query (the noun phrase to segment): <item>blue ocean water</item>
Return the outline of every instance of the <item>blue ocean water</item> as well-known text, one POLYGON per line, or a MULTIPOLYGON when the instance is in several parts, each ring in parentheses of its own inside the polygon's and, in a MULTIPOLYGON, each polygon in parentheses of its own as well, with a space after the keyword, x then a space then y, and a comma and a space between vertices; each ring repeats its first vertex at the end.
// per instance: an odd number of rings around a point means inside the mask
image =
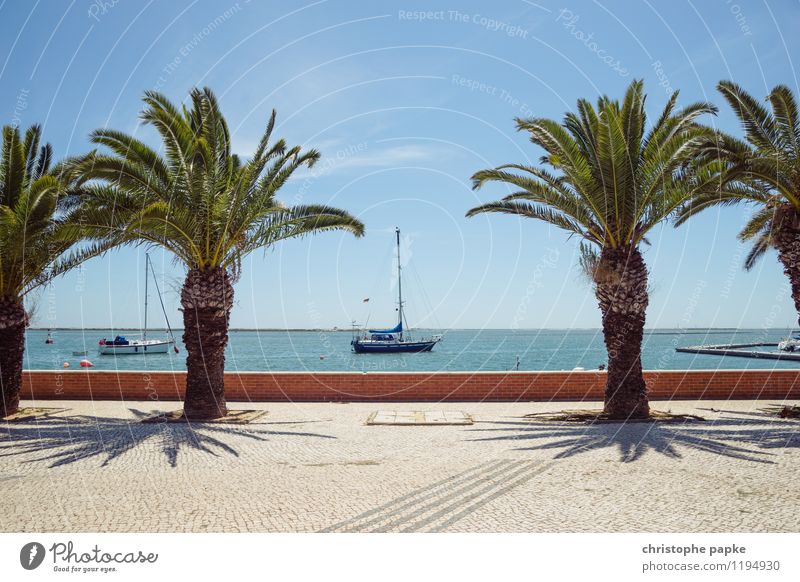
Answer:
MULTIPOLYGON (((452 330, 444 332, 444 339, 428 354, 353 354, 350 345, 350 331, 231 331, 226 357, 226 370, 233 371, 499 371, 515 369, 518 357, 520 370, 570 370, 577 367, 594 369, 607 361, 601 330, 452 330)), ((677 353, 675 347, 692 345, 761 342, 776 342, 788 335, 788 329, 710 330, 652 330, 645 333, 643 352, 644 369, 753 369, 798 368, 800 363, 783 361, 677 353)), ((102 356, 97 353, 98 339, 116 335, 108 330, 53 330, 54 344, 46 345, 47 330, 28 330, 24 366, 28 369, 48 370, 61 369, 65 361, 73 368, 77 368, 82 357, 73 355, 73 351, 87 351, 87 357, 98 370, 185 370, 185 351, 181 343, 179 353, 143 355, 102 356)), ((150 331, 149 338, 165 337, 163 332, 150 331)), ((181 331, 175 335, 179 342, 181 331)))

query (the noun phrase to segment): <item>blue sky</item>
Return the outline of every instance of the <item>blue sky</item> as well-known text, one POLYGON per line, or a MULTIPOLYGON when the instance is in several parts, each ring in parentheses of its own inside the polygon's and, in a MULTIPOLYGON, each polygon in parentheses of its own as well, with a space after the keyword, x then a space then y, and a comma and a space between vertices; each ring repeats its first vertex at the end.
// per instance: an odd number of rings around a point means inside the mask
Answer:
MULTIPOLYGON (((396 225, 403 230, 409 319, 412 326, 472 328, 598 327, 599 317, 593 293, 576 266, 578 241, 545 224, 498 215, 464 219, 466 209, 506 193, 499 184, 473 193, 468 179, 476 170, 508 162, 536 162, 542 153, 514 128, 514 116, 561 117, 581 97, 620 96, 633 78, 644 78, 651 116, 663 106, 671 89, 680 89, 682 104, 704 99, 720 104, 721 114, 710 122, 739 135, 735 119, 713 88, 720 79, 732 79, 758 96, 780 82, 797 91, 799 2, 586 2, 347 2, 332 0, 311 2, 74 0, 0 3, 0 99, 4 123, 41 124, 58 157, 86 152, 90 130, 106 126, 124 130, 157 145, 152 130, 137 123, 143 91, 157 88, 175 101, 184 99, 192 86, 208 85, 217 93, 233 133, 237 151, 246 156, 258 140, 272 107, 278 110, 278 131, 288 142, 321 149, 324 158, 314 170, 297 176, 282 192, 284 202, 332 203, 357 214, 367 225, 363 240, 335 232, 285 244, 247 259, 231 320, 233 327, 346 327, 352 319, 377 325, 393 320, 392 231, 396 225)), ((740 269, 747 249, 734 238, 749 212, 746 208, 707 211, 678 230, 669 225, 655 231, 644 254, 650 268, 652 293, 647 326, 785 327, 796 321, 786 280, 773 252, 750 273, 740 269)), ((36 326, 140 326, 144 248, 128 248, 92 261, 34 297, 36 326)), ((158 248, 152 253, 173 325, 180 323, 177 294, 184 273, 158 248)))

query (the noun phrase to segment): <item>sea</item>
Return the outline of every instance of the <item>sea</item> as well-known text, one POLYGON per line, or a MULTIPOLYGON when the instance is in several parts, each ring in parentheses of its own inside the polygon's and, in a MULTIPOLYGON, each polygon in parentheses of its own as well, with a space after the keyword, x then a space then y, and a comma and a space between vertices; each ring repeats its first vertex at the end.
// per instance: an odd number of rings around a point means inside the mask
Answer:
MULTIPOLYGON (((410 354, 354 354, 350 348, 351 332, 338 330, 294 331, 231 330, 226 355, 226 371, 479 371, 596 369, 608 361, 600 329, 539 330, 484 329, 480 330, 454 329, 446 331, 415 330, 414 336, 419 338, 442 332, 444 338, 430 353, 410 354)), ((141 355, 100 355, 97 348, 99 339, 113 337, 118 334, 131 338, 139 336, 136 332, 93 329, 58 329, 50 330, 54 343, 46 345, 47 329, 32 329, 27 332, 23 368, 31 370, 52 370, 64 368, 65 362, 72 369, 78 369, 81 360, 88 360, 97 370, 185 370, 186 352, 180 338, 182 331, 175 332, 179 353, 141 355)), ((800 362, 682 353, 676 352, 675 348, 696 345, 770 342, 776 343, 789 335, 787 329, 652 329, 645 332, 642 357, 644 369, 767 369, 800 368, 800 362)), ((165 331, 149 330, 148 339, 166 338, 165 331)), ((777 351, 776 347, 762 347, 762 351, 777 351)))

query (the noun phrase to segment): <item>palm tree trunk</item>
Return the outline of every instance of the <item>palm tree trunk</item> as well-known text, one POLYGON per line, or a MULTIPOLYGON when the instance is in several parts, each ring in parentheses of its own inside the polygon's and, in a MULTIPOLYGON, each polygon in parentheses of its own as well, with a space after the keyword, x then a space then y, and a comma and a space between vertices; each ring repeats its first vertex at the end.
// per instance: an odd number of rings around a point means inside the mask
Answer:
POLYGON ((798 325, 800 325, 800 216, 794 207, 787 204, 778 211, 776 218, 777 225, 774 243, 778 253, 778 257, 790 282, 793 300, 798 316, 798 325))
POLYGON ((221 267, 206 269, 189 269, 181 294, 181 299, 184 322, 184 333, 183 338, 187 351, 187 380, 184 407, 184 416, 189 419, 210 419, 224 417, 227 413, 224 389, 224 354, 228 339, 228 329, 233 297, 233 288, 227 271, 221 267))
POLYGON ((608 369, 605 396, 604 411, 610 418, 623 420, 649 417, 649 409, 646 385, 642 374, 641 351, 646 309, 648 304, 647 281, 647 269, 639 250, 635 247, 621 249, 603 248, 595 275, 596 293, 601 311, 604 338, 608 354, 608 369))
POLYGON ((2 396, 2 408, 0 408, 0 418, 13 414, 18 411, 22 378, 22 373, 25 332, 28 320, 26 312, 21 301, 14 299, 2 298, 0 302, 0 392, 2 396))

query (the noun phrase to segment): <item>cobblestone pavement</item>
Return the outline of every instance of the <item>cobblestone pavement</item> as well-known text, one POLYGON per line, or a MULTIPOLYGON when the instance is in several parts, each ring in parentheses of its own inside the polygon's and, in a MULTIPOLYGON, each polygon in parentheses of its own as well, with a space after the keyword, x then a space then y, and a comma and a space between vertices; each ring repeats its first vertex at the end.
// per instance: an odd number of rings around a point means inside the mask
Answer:
POLYGON ((0 532, 52 531, 57 532, 309 531, 612 532, 656 531, 799 532, 800 523, 800 421, 769 418, 758 411, 767 401, 654 403, 655 409, 703 415, 707 422, 685 424, 579 425, 530 423, 521 417, 526 413, 590 406, 584 403, 339 404, 233 403, 232 408, 264 408, 270 412, 250 425, 193 424, 141 424, 138 419, 152 412, 179 409, 176 403, 119 402, 36 402, 37 406, 66 406, 69 411, 44 420, 0 425, 0 532), (463 410, 476 420, 472 426, 365 426, 371 412, 386 410, 463 410))

